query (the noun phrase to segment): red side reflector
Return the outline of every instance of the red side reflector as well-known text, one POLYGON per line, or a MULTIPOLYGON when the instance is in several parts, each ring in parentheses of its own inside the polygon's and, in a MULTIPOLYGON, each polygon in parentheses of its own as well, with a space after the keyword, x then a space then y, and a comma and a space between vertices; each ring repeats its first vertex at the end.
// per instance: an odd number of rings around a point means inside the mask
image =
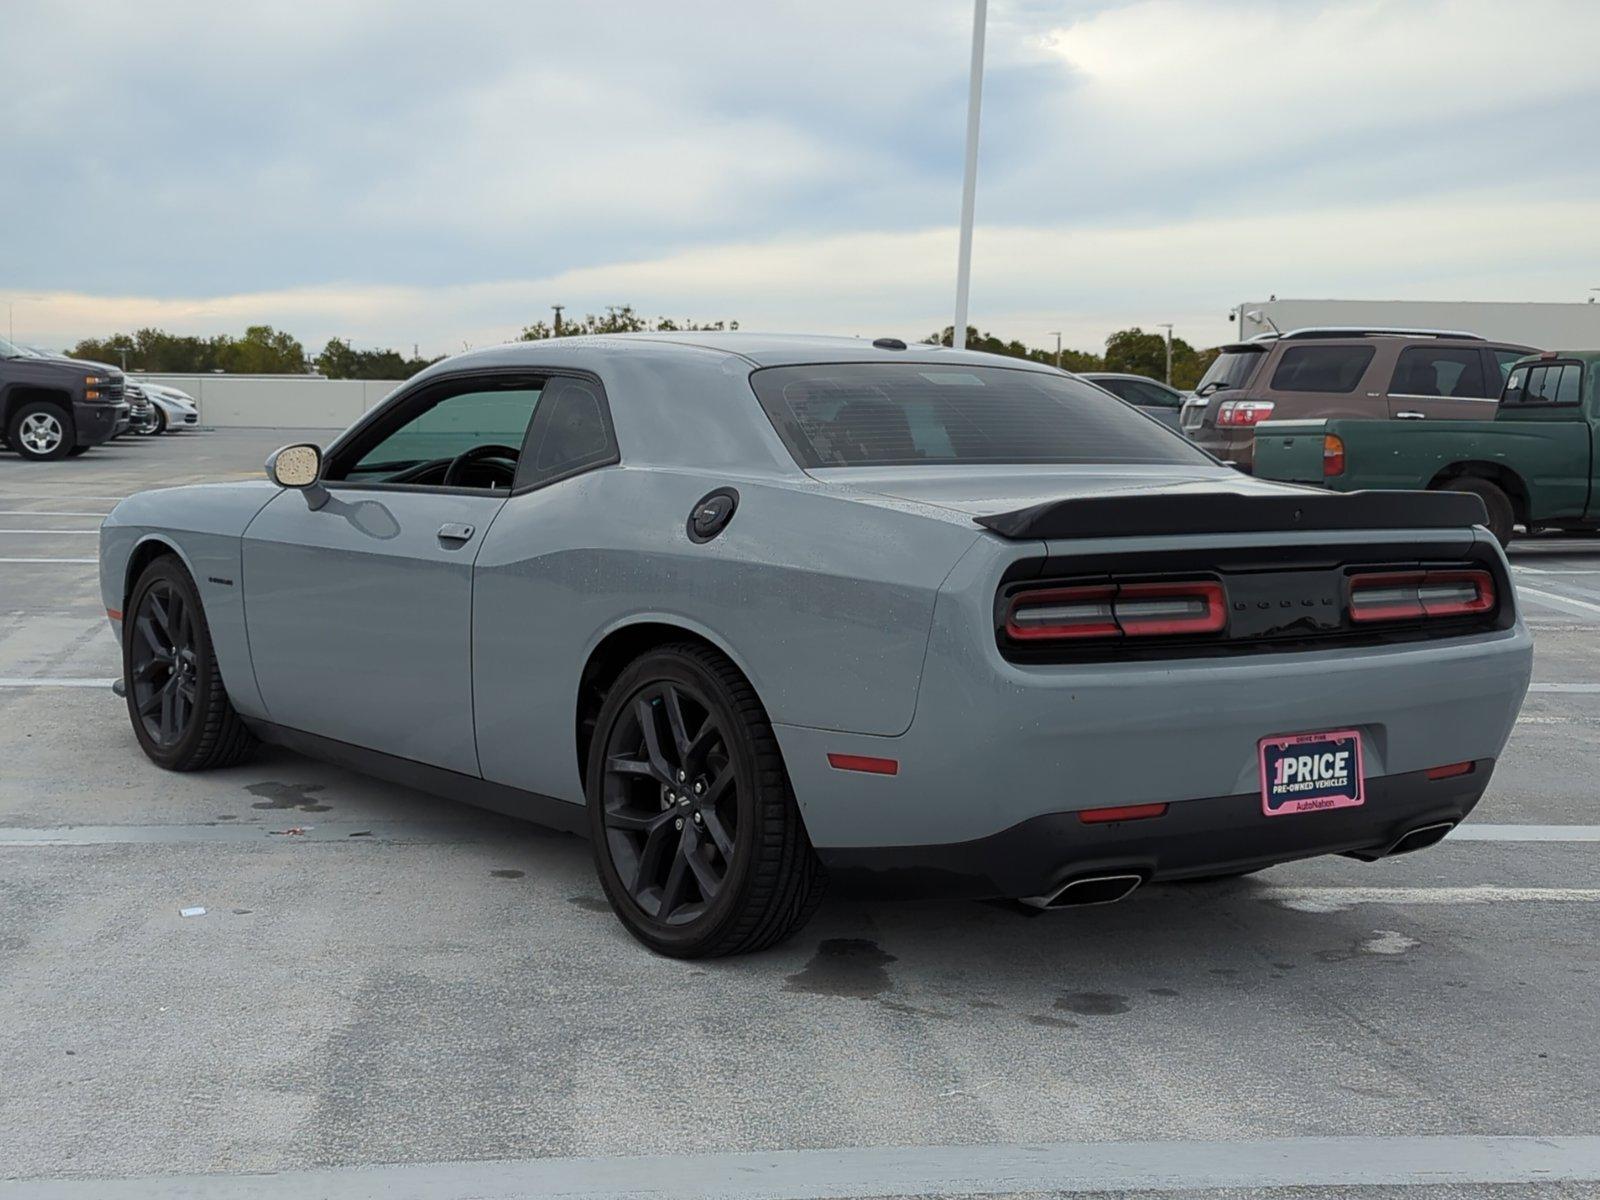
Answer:
POLYGON ((120 621, 123 619, 123 613, 119 610, 107 608, 106 611, 109 618, 113 620, 120 621))
POLYGON ((1169 807, 1166 803, 1150 804, 1082 810, 1077 814, 1080 821, 1084 823, 1104 823, 1117 821, 1147 819, 1164 815, 1169 807))
POLYGON ((1458 763, 1429 768, 1424 773, 1429 780, 1437 780, 1461 776, 1474 772, 1475 764, 1472 760, 1458 763))
POLYGON ((896 775, 898 771, 898 761, 893 759, 849 754, 829 753, 827 756, 830 766, 836 769, 886 775, 896 775))

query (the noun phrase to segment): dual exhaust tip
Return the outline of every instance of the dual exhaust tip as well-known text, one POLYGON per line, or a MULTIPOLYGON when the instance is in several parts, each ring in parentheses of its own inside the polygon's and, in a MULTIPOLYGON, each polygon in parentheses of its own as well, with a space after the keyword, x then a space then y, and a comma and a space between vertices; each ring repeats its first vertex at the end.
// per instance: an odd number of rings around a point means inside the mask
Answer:
MULTIPOLYGON (((1134 871, 1083 876, 1069 881, 1054 891, 1037 896, 1022 898, 1021 903, 1040 909, 1055 909, 1115 903, 1127 897, 1145 882, 1145 875, 1134 871)), ((1458 822, 1452 820, 1425 824, 1407 831, 1385 848, 1372 852, 1352 852, 1352 856, 1369 861, 1416 851, 1435 845, 1446 837, 1458 822)))

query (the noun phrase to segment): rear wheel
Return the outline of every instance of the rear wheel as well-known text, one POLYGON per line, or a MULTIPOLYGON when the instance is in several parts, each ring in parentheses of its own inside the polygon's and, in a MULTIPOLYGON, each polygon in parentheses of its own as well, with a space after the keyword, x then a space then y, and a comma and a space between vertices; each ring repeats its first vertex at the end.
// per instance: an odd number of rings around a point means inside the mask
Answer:
POLYGON ((805 831, 769 721, 752 688, 732 664, 709 648, 684 643, 653 651, 628 666, 611 689, 597 721, 589 757, 587 796, 596 866, 611 906, 630 933, 658 953, 686 959, 763 950, 803 926, 821 899, 825 877, 805 831))
POLYGON ((128 712, 139 745, 153 762, 172 771, 191 771, 232 765, 244 759, 258 744, 231 705, 223 685, 201 603, 193 581, 178 559, 167 554, 151 563, 137 581, 124 614, 124 674, 128 712))
POLYGON ((75 431, 71 418, 61 405, 48 401, 30 401, 17 406, 7 427, 7 441, 24 458, 39 461, 59 460, 65 457, 74 449, 75 431))
POLYGON ((1508 494, 1495 483, 1485 479, 1474 477, 1461 477, 1446 481, 1440 489, 1477 495, 1482 499, 1488 514, 1487 526, 1503 547, 1508 545, 1512 537, 1515 520, 1514 508, 1508 494))

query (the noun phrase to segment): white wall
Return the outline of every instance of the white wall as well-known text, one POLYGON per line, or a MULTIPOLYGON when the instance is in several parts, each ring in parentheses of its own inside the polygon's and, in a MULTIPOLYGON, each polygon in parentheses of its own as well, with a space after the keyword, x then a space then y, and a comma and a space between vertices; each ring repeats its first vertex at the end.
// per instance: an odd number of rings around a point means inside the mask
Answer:
POLYGON ((1265 319, 1253 319, 1250 314, 1258 313, 1274 322, 1281 332, 1313 326, 1363 326, 1371 328, 1443 329, 1473 333, 1491 340, 1505 341, 1547 350, 1600 350, 1600 304, 1576 303, 1502 303, 1451 301, 1377 301, 1281 299, 1241 304, 1238 311, 1238 336, 1241 340, 1273 330, 1265 319))
POLYGON ((323 429, 343 429, 397 388, 402 381, 334 380, 302 376, 202 374, 197 375, 138 374, 131 377, 171 386, 194 396, 199 408, 201 425, 224 427, 269 427, 323 429))

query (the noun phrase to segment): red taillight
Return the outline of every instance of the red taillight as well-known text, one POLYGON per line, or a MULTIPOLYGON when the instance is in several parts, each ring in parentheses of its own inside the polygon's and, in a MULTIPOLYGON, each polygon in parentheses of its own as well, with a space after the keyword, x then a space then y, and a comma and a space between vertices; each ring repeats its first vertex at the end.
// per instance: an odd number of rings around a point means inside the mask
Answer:
POLYGON ((1018 640, 1133 637, 1218 632, 1226 626, 1225 593, 1220 583, 1209 581, 1169 583, 1111 584, 1024 592, 1012 598, 1006 620, 1007 635, 1018 640))
POLYGON ((1083 823, 1104 823, 1118 821, 1148 819, 1164 815, 1169 805, 1165 803, 1139 805, 1082 810, 1078 812, 1078 818, 1083 823))
POLYGON ((1336 435, 1329 434, 1324 436, 1323 455, 1323 474, 1325 478, 1342 475, 1345 469, 1345 451, 1342 439, 1336 435))
POLYGON ((1479 614, 1491 611, 1495 607, 1496 595, 1493 579, 1487 571, 1472 569, 1360 574, 1352 575, 1349 582, 1349 613, 1352 621, 1364 623, 1479 614))
POLYGON ((1267 401, 1229 401, 1223 403, 1219 408, 1216 422, 1218 426, 1229 427, 1252 426, 1269 418, 1274 410, 1274 403, 1267 401))
POLYGON ((1425 771, 1426 778, 1430 780, 1437 780, 1461 776, 1472 773, 1475 768, 1475 762, 1467 761, 1430 768, 1425 771))
POLYGON ((836 769, 886 775, 896 775, 898 771, 898 761, 893 759, 841 753, 829 753, 827 756, 830 766, 836 769))

